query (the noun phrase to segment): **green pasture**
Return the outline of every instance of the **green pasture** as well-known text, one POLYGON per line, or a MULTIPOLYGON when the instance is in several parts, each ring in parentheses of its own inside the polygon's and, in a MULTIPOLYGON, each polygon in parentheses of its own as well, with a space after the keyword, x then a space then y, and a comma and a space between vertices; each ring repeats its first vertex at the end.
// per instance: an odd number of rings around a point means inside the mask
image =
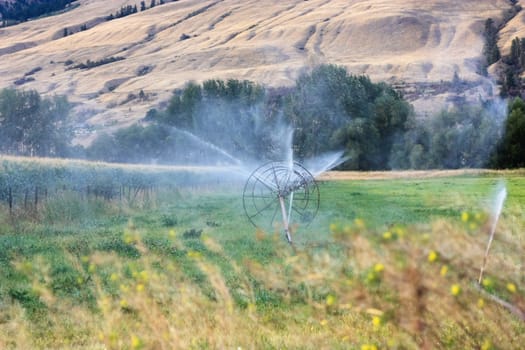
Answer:
MULTIPOLYGON (((46 287, 57 298, 83 307, 96 315, 100 306, 100 289, 117 299, 120 292, 110 281, 114 274, 109 266, 92 268, 90 257, 100 254, 111 254, 130 266, 141 264, 144 257, 153 256, 152 269, 160 271, 169 264, 176 264, 183 273, 182 280, 197 287, 205 297, 215 300, 217 291, 198 263, 199 257, 218 268, 237 307, 243 310, 253 303, 266 319, 298 312, 294 319, 298 324, 312 317, 313 310, 303 311, 310 304, 299 297, 275 290, 252 276, 247 283, 235 266, 250 261, 265 266, 283 263, 293 251, 285 242, 282 232, 258 232, 245 217, 242 202, 242 184, 187 187, 159 191, 142 202, 125 203, 117 199, 85 198, 66 192, 41 204, 37 211, 28 213, 20 209, 10 213, 7 207, 0 207, 0 324, 10 319, 2 314, 7 305, 17 304, 22 307, 26 319, 33 328, 36 347, 68 346, 48 334, 54 331, 49 319, 52 309, 35 290, 35 280, 46 287), (41 263, 46 266, 46 276, 38 280, 34 272, 41 263), (217 252, 204 243, 209 237, 221 247, 217 252), (248 282, 252 295, 250 300, 242 290, 248 282)), ((523 244, 525 224, 525 176, 520 171, 493 175, 346 181, 319 182, 321 197, 318 216, 308 227, 296 226, 293 233, 298 251, 311 255, 326 245, 329 254, 341 243, 340 232, 351 232, 344 244, 352 244, 351 233, 358 232, 372 242, 380 242, 385 232, 401 228, 410 235, 442 234, 431 225, 440 219, 470 235, 479 235, 479 242, 484 242, 486 231, 481 225, 471 228, 466 227, 465 212, 471 217, 487 218, 498 186, 503 183, 509 192, 501 216, 508 233, 505 239, 523 244)), ((91 329, 85 330, 87 335, 70 334, 60 327, 61 337, 73 344, 89 344, 91 329)), ((333 303, 330 291, 322 288, 312 297, 315 303, 333 303)), ((382 335, 373 333, 373 326, 371 335, 353 342, 355 348, 371 339, 378 343, 382 335)), ((268 340, 268 348, 287 346, 285 340, 268 340)), ((508 277, 518 284, 524 282, 516 272, 509 272, 508 277)), ((427 251, 425 240, 416 239, 418 250, 427 251)), ((465 336, 461 332, 453 336, 463 347, 466 343, 459 338, 465 336)), ((335 347, 345 348, 340 337, 333 343, 335 347)), ((408 348, 422 346, 415 340, 410 340, 408 348)), ((129 344, 109 348, 136 348, 129 344)), ((294 287, 301 296, 302 283, 294 287)), ((325 317, 339 317, 328 310, 325 317)), ((14 339, 7 347, 18 348, 14 339)), ((372 285, 371 296, 379 293, 372 285)), ((404 334, 396 338, 401 345, 404 334)), ((457 348, 453 340, 448 348, 457 348)), ((513 329, 524 329, 517 323, 513 329)), ((521 253, 512 251, 513 258, 521 253)), ((128 279, 134 274, 128 271, 128 279)), ((400 301, 391 301, 394 306, 400 301)))
MULTIPOLYGON (((257 257, 259 248, 256 238, 256 230, 246 218, 242 204, 242 187, 229 184, 225 186, 185 188, 159 192, 154 199, 140 205, 128 206, 118 201, 107 201, 100 199, 81 199, 72 194, 51 199, 36 214, 28 215, 19 212, 10 217, 5 207, 0 213, 0 258, 7 263, 12 256, 29 257, 36 254, 59 255, 64 248, 83 254, 102 249, 118 249, 123 233, 131 226, 143 236, 162 241, 172 230, 178 235, 210 236, 225 246, 227 253, 234 257, 257 257)), ((469 176, 417 179, 327 181, 319 183, 321 197, 318 215, 310 226, 295 226, 293 236, 299 246, 331 240, 330 225, 348 226, 354 224, 356 219, 362 220, 370 235, 379 234, 397 225, 426 227, 435 219, 448 219, 459 222, 463 212, 489 212, 499 183, 505 184, 508 192, 502 215, 525 213, 525 177, 517 174, 498 176, 469 176)), ((516 231, 525 229, 525 214, 521 214, 521 227, 516 227, 516 231)), ((269 235, 281 235, 277 227, 275 232, 265 232, 269 235)))

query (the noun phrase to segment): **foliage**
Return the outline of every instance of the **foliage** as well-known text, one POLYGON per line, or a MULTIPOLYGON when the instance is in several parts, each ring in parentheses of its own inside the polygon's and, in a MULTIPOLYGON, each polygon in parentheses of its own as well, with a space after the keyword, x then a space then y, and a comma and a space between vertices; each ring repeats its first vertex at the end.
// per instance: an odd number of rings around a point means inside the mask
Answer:
POLYGON ((501 90, 500 95, 504 97, 511 96, 520 96, 522 91, 521 80, 521 75, 525 70, 525 38, 516 37, 512 40, 510 54, 503 57, 499 77, 499 82, 501 85, 501 90))
POLYGON ((56 0, 52 1, 40 0, 19 0, 0 3, 0 12, 1 16, 4 20, 25 21, 31 18, 34 18, 54 12, 65 8, 75 0, 56 0))
MULTIPOLYGON (((86 152, 91 159, 126 162, 152 161, 163 163, 194 163, 215 164, 217 158, 208 154, 213 149, 229 155, 227 161, 281 159, 286 152, 282 147, 289 130, 293 131, 293 155, 299 161, 337 150, 343 150, 349 159, 338 167, 343 170, 432 169, 478 168, 495 165, 493 152, 502 152, 503 148, 496 148, 502 129, 504 112, 498 100, 481 101, 478 107, 459 100, 451 110, 444 110, 430 120, 415 120, 412 107, 397 91, 387 84, 371 82, 368 77, 349 75, 345 68, 332 65, 322 65, 298 77, 295 86, 287 88, 265 88, 252 82, 235 80, 209 80, 199 84, 190 81, 183 89, 175 91, 165 110, 150 109, 144 120, 150 124, 146 127, 134 126, 111 135, 101 135, 86 152)), ((518 142, 515 154, 524 152, 518 142)))
MULTIPOLYGON (((366 76, 349 76, 345 68, 332 65, 322 65, 298 77, 295 87, 287 88, 267 89, 250 81, 228 80, 209 80, 200 84, 189 82, 184 89, 175 91, 165 111, 150 110, 145 121, 155 123, 158 127, 168 129, 173 139, 181 139, 181 131, 187 132, 241 159, 273 159, 282 155, 278 139, 282 144, 284 125, 290 125, 294 132, 294 154, 299 159, 310 158, 335 149, 347 151, 351 158, 343 167, 347 169, 389 169, 389 159, 394 142, 404 133, 413 117, 412 107, 394 89, 386 84, 374 84, 366 76)), ((141 157, 145 159, 153 153, 160 154, 170 146, 166 141, 157 142, 155 147, 162 149, 144 151, 139 146, 139 138, 135 138, 135 144, 122 143, 122 133, 104 137, 93 146, 102 151, 101 143, 111 144, 120 155, 115 160, 111 152, 102 159, 109 161, 132 161, 141 157), (133 153, 135 148, 142 154, 125 156, 125 151, 133 153)), ((191 147, 170 147, 177 152, 187 152, 187 158, 192 159, 191 147)), ((137 127, 131 127, 124 134, 137 134, 137 127)), ((87 152, 95 158, 104 154, 98 152, 87 152)), ((169 161, 164 157, 154 157, 162 162, 169 161)), ((162 136, 158 140, 167 140, 162 136)))
POLYGON ((137 163, 154 161, 168 163, 173 159, 173 153, 175 145, 173 136, 167 129, 154 124, 147 126, 133 125, 133 126, 119 130, 112 136, 105 134, 99 136, 91 145, 86 152, 87 157, 91 159, 101 159, 111 162, 122 162, 137 163))
POLYGON ((483 53, 485 57, 486 61, 486 65, 489 66, 498 61, 501 57, 499 49, 497 45, 498 35, 498 29, 495 24, 493 19, 490 18, 485 21, 484 34, 485 41, 483 49, 483 53))
MULTIPOLYGON (((126 17, 127 16, 138 12, 137 6, 136 5, 134 6, 129 5, 125 6, 122 6, 119 12, 118 10, 115 15, 111 14, 105 18, 107 19, 105 20, 112 20, 118 18, 126 17)), ((142 7, 141 10, 142 12, 142 7)))
POLYGON ((344 68, 331 65, 324 65, 315 69, 309 74, 302 75, 298 80, 295 88, 290 97, 290 102, 286 110, 295 130, 295 148, 299 158, 312 157, 330 150, 342 148, 349 154, 350 160, 343 166, 347 169, 366 170, 389 169, 388 161, 394 140, 399 135, 404 133, 408 122, 413 115, 410 105, 391 87, 385 84, 373 84, 368 77, 348 75, 344 68))
POLYGON ((497 107, 489 104, 482 107, 475 107, 467 105, 456 107, 448 111, 443 111, 430 121, 415 123, 412 129, 402 136, 396 146, 391 160, 392 166, 396 168, 432 169, 482 168, 489 165, 489 161, 498 141, 501 137, 501 131, 502 120, 498 116, 497 107))
MULTIPOLYGON (((145 1, 140 1, 140 9, 138 8, 136 4, 132 6, 133 5, 129 5, 123 6, 114 14, 112 13, 104 18, 108 21, 115 19, 122 18, 136 13, 140 10, 140 11, 144 11, 147 9, 145 1)), ((150 3, 150 7, 148 8, 152 8, 157 5, 155 1, 153 0, 150 3)), ((164 0, 162 0, 158 3, 161 5, 165 4, 164 0)))
POLYGON ((119 61, 123 60, 126 58, 119 56, 110 56, 112 57, 107 57, 96 61, 92 61, 88 59, 85 63, 80 63, 73 66, 66 68, 69 69, 90 69, 99 66, 108 64, 119 61))
POLYGON ((35 90, 25 91, 20 91, 12 89, 2 89, 0 93, 0 152, 7 154, 35 156, 66 156, 72 136, 72 130, 70 126, 69 115, 71 107, 65 97, 42 98, 35 90))
POLYGON ((500 97, 515 96, 513 97, 522 95, 521 74, 524 70, 525 57, 523 53, 525 46, 525 42, 521 39, 517 37, 512 40, 510 54, 502 57, 497 45, 498 37, 498 31, 505 26, 505 23, 509 23, 523 8, 515 1, 511 1, 512 6, 503 12, 503 23, 496 27, 493 20, 489 18, 485 23, 485 33, 484 31, 485 42, 483 53, 486 59, 486 65, 481 69, 486 76, 486 67, 494 63, 499 62, 497 70, 498 82, 501 86, 500 93, 500 97))
POLYGON ((494 157, 494 166, 501 168, 514 168, 525 167, 525 103, 521 98, 517 97, 510 103, 509 110, 509 114, 505 123, 505 128, 503 137, 498 146, 497 151, 494 157))

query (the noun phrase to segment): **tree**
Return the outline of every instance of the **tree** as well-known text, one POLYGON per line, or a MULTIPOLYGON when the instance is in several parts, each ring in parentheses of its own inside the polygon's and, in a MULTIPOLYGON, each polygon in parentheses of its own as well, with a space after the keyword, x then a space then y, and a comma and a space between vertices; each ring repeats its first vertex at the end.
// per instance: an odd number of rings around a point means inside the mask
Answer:
POLYGON ((65 8, 75 0, 56 0, 52 1, 44 0, 34 0, 30 1, 20 0, 18 1, 6 2, 2 5, 0 5, 0 16, 4 19, 15 21, 23 21, 60 10, 65 8))
POLYGON ((106 133, 102 133, 93 141, 86 151, 86 155, 88 159, 103 160, 109 162, 115 162, 122 161, 120 158, 120 151, 118 147, 117 143, 114 137, 106 133))
POLYGON ((70 105, 65 97, 41 98, 37 91, 19 91, 12 89, 5 89, 0 92, 0 151, 8 154, 38 156, 66 156, 72 137, 72 131, 69 124, 70 105))
POLYGON ((510 59, 510 64, 517 65, 521 64, 520 63, 521 51, 521 44, 519 38, 516 37, 516 38, 512 40, 511 44, 510 59))
POLYGON ((300 158, 309 158, 331 150, 343 148, 352 158, 344 166, 354 169, 368 170, 373 169, 388 169, 393 146, 395 139, 405 132, 407 123, 413 114, 412 108, 395 90, 386 84, 373 84, 368 77, 349 75, 344 67, 332 65, 321 65, 308 74, 304 74, 299 77, 286 107, 286 114, 296 130, 295 147, 300 158))
POLYGON ((416 124, 400 138, 402 142, 395 145, 395 166, 399 168, 406 167, 424 169, 428 168, 441 169, 472 168, 486 167, 500 137, 501 121, 498 117, 497 112, 493 111, 492 106, 489 104, 485 106, 471 106, 467 105, 457 106, 450 110, 445 110, 433 117, 431 121, 426 121, 416 124))
POLYGON ((197 103, 201 101, 202 97, 202 90, 201 86, 193 82, 189 82, 182 91, 177 91, 170 100, 166 113, 162 121, 170 125, 185 129, 191 129, 193 126, 195 109, 197 108, 197 103))
POLYGON ((514 168, 525 167, 525 103, 521 98, 517 97, 510 104, 508 117, 505 123, 504 135, 497 149, 495 157, 494 165, 499 168, 514 168))
POLYGON ((485 41, 483 49, 483 53, 485 57, 486 61, 486 65, 489 66, 498 61, 501 57, 499 49, 497 45, 498 35, 498 30, 494 23, 493 18, 488 18, 485 23, 484 35, 485 41))

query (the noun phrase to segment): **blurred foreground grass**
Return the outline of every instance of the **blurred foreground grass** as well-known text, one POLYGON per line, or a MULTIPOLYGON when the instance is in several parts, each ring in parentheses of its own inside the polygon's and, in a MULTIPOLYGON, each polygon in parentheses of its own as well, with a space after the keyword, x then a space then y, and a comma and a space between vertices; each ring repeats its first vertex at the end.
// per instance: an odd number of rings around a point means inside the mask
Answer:
MULTIPOLYGON (((519 349, 525 342, 525 323, 475 287, 488 238, 492 193, 499 180, 498 176, 331 182, 322 183, 320 215, 310 227, 296 227, 296 249, 287 246, 280 232, 257 232, 244 217, 239 189, 193 189, 159 194, 147 203, 130 205, 65 196, 49 202, 36 213, 12 213, 0 208, 0 348, 24 349, 45 348, 123 349, 230 348, 414 349, 425 348, 462 349, 519 349)), ((482 289, 525 311, 524 239, 525 219, 525 176, 506 174, 504 179, 509 193, 490 254, 482 289)))

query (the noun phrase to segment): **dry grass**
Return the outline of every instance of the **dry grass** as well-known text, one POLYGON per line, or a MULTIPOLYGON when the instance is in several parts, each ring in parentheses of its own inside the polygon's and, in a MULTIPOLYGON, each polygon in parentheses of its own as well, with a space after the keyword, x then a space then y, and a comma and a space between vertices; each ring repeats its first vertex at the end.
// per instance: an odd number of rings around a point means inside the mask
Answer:
POLYGON ((419 179, 445 177, 466 176, 487 176, 499 174, 499 175, 512 176, 512 175, 521 176, 525 171, 524 169, 509 170, 505 171, 485 169, 458 169, 454 170, 415 170, 393 171, 329 171, 322 174, 317 178, 322 181, 331 180, 337 181, 352 180, 375 180, 398 179, 419 179))
MULTIPOLYGON (((3 77, 0 87, 6 87, 36 67, 42 68, 24 88, 34 88, 44 94, 65 94, 73 101, 82 103, 76 110, 81 117, 98 126, 117 122, 117 126, 126 125, 142 117, 149 108, 168 98, 172 90, 191 80, 200 81, 213 78, 228 78, 247 79, 270 85, 290 85, 303 68, 322 63, 345 65, 351 73, 368 75, 374 80, 387 80, 397 82, 450 81, 456 70, 462 79, 478 80, 476 61, 481 57, 483 20, 490 17, 498 19, 509 4, 504 0, 491 0, 460 2, 442 0, 425 2, 376 0, 367 2, 338 0, 250 1, 229 0, 223 1, 179 1, 106 23, 100 19, 128 4, 135 5, 139 1, 125 0, 111 1, 81 0, 78 8, 54 17, 45 18, 2 29, 0 71, 3 77), (125 60, 87 70, 65 70, 64 62, 69 59, 77 63, 98 60, 113 56, 122 56, 125 60), (148 101, 135 101, 121 105, 130 93, 138 94, 141 89, 152 98, 148 101), (89 30, 62 37, 64 27, 76 32, 82 24, 88 24, 89 30), (136 72, 142 65, 151 65, 154 69, 148 74, 140 76, 136 72), (107 88, 118 80, 113 91, 107 88), (181 41, 183 34, 190 38, 181 41)), ((513 27, 523 27, 514 21, 513 27)))
POLYGON ((108 169, 120 169, 130 171, 150 172, 161 171, 165 171, 174 172, 181 171, 197 173, 204 173, 211 172, 239 173, 243 170, 234 166, 199 166, 185 165, 181 166, 173 165, 141 164, 119 163, 113 163, 98 161, 91 161, 78 159, 58 158, 32 157, 10 156, 0 154, 0 162, 4 161, 12 163, 22 164, 47 167, 78 167, 108 169))
MULTIPOLYGON (((200 241, 207 248, 201 251, 187 250, 186 256, 206 278, 197 283, 189 279, 181 262, 150 251, 142 241, 140 233, 131 227, 122 238, 141 252, 140 259, 127 260, 110 253, 96 252, 87 256, 69 256, 70 264, 84 276, 77 281, 78 286, 92 291, 95 304, 92 308, 58 296, 49 289, 49 264, 38 256, 31 261, 21 258, 13 263, 17 270, 32 281, 33 290, 49 311, 44 318, 33 318, 17 303, 1 305, 0 347, 18 349, 48 348, 61 349, 84 348, 88 349, 261 348, 291 348, 314 349, 350 348, 373 349, 395 348, 418 349, 504 349, 519 348, 525 340, 525 323, 479 292, 475 285, 486 241, 485 215, 470 215, 454 221, 437 220, 427 230, 397 226, 384 233, 369 232, 360 219, 345 226, 331 225, 334 242, 325 246, 291 249, 277 238, 260 234, 260 244, 271 244, 275 252, 275 260, 264 264, 253 260, 234 261, 225 256, 220 245, 207 236, 200 241)), ((483 288, 521 308, 525 308, 525 294, 521 261, 525 243, 510 227, 512 216, 501 222, 483 288)), ((171 249, 182 251, 187 242, 170 233, 171 249)))

